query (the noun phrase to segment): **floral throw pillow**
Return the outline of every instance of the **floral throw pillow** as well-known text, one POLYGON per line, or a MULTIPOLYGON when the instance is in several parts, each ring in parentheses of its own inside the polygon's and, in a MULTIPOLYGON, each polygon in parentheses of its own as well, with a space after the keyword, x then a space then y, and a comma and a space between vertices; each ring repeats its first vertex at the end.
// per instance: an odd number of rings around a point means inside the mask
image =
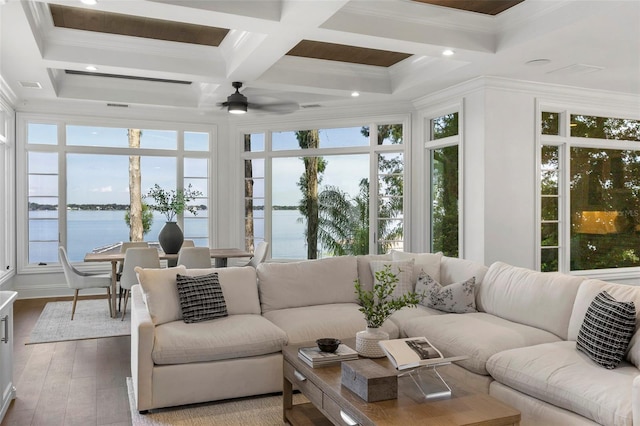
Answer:
POLYGON ((416 293, 425 295, 420 303, 424 306, 446 312, 453 313, 463 313, 476 312, 475 295, 475 277, 472 277, 465 281, 444 286, 423 272, 419 274, 415 289, 416 293))

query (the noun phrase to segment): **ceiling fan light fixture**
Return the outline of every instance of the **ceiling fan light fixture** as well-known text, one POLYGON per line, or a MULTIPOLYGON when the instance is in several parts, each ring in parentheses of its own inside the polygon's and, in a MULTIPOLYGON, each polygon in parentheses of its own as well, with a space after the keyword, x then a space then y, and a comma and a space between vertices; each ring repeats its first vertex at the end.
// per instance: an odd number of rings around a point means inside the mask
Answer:
POLYGON ((238 102, 229 102, 228 105, 228 112, 232 114, 243 114, 247 112, 247 105, 246 103, 238 102))

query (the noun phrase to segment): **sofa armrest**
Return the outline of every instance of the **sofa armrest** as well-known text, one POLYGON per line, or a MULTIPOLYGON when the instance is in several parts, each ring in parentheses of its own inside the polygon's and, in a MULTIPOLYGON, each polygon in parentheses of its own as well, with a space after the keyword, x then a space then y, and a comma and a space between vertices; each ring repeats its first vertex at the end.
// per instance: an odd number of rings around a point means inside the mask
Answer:
POLYGON ((152 394, 153 364, 152 353, 154 342, 155 328, 143 297, 140 285, 134 285, 131 290, 131 370, 134 392, 138 411, 145 411, 153 408, 152 401, 152 394))
POLYGON ((634 380, 632 386, 632 416, 634 425, 640 425, 640 373, 634 380))

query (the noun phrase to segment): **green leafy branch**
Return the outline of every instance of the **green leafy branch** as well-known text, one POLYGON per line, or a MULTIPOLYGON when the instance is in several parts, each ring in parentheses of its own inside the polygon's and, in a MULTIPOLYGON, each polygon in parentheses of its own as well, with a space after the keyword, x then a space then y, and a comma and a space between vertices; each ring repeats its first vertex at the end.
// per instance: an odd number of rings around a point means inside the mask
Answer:
POLYGON ((375 273, 375 283, 372 291, 364 289, 358 279, 355 280, 355 290, 359 302, 361 306, 359 309, 364 315, 368 327, 376 328, 381 327, 385 320, 394 312, 405 307, 415 307, 422 298, 419 294, 412 292, 407 293, 397 298, 391 298, 399 280, 396 274, 391 272, 391 265, 385 265, 383 269, 375 273))
POLYGON ((144 197, 153 199, 155 204, 148 206, 156 211, 163 213, 166 217, 168 222, 174 221, 175 216, 181 214, 185 211, 188 211, 197 216, 197 210, 196 206, 189 206, 187 203, 202 195, 202 192, 193 189, 190 183, 186 189, 170 190, 165 190, 156 183, 144 197))

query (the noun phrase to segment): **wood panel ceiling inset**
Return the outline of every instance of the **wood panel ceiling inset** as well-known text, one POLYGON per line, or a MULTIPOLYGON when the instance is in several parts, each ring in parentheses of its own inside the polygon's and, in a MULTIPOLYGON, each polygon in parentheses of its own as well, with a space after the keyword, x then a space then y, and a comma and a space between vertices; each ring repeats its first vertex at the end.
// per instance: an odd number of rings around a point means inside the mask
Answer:
POLYGON ((485 14, 494 16, 520 3, 525 0, 445 0, 413 0, 413 1, 452 8, 485 14))
POLYGON ((219 46, 229 30, 222 28, 148 18, 137 16, 113 13, 101 11, 50 4, 49 6, 55 27, 57 27, 130 36, 210 46, 219 46))
POLYGON ((352 63, 385 67, 389 67, 411 56, 411 54, 382 50, 330 43, 307 40, 302 40, 286 54, 286 55, 318 59, 352 63))

